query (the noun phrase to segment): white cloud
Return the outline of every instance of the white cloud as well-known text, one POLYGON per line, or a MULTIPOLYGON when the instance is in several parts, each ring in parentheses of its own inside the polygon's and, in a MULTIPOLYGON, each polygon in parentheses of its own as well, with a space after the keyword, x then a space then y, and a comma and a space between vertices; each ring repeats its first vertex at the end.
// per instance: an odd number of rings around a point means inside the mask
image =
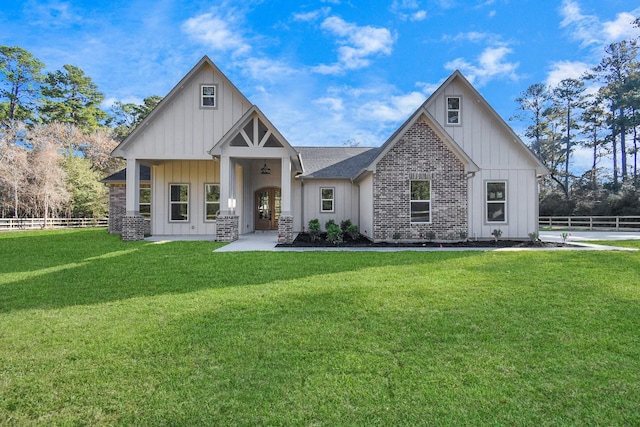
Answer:
POLYGON ((328 15, 331 9, 328 7, 323 8, 319 9, 313 11, 297 13, 293 14, 293 21, 310 22, 315 21, 320 18, 328 15))
POLYGON ((519 76, 517 75, 516 71, 519 66, 519 62, 507 62, 506 58, 513 50, 503 44, 502 46, 488 47, 481 53, 477 60, 477 65, 470 62, 462 58, 458 58, 445 64, 445 68, 452 71, 457 69, 461 71, 470 81, 478 86, 482 86, 495 77, 507 77, 513 80, 518 80, 519 76))
POLYGON ((640 7, 630 12, 623 12, 618 14, 616 20, 603 22, 595 15, 584 14, 577 0, 563 0, 560 10, 560 14, 563 19, 560 26, 569 30, 572 38, 579 41, 584 48, 592 45, 599 46, 604 45, 639 36, 640 30, 633 27, 632 23, 635 18, 640 12, 640 7))
POLYGON ((230 51, 234 54, 242 54, 248 52, 251 48, 244 39, 238 26, 234 27, 238 19, 238 15, 234 11, 228 10, 226 15, 221 17, 218 13, 206 13, 187 19, 181 26, 182 31, 191 37, 207 45, 210 49, 223 52, 230 51))
POLYGON ((359 111, 359 115, 364 116, 370 119, 379 120, 383 122, 391 122, 395 123, 405 119, 417 109, 426 99, 424 93, 415 91, 399 96, 392 96, 383 101, 377 100, 373 100, 362 105, 359 111))
POLYGON ((415 22, 421 21, 426 19, 427 15, 426 11, 421 9, 418 1, 414 0, 394 0, 390 7, 390 11, 396 15, 404 21, 409 20, 415 22))
POLYGON ((324 74, 337 74, 346 70, 358 69, 368 66, 371 62, 370 57, 380 54, 388 55, 392 52, 392 48, 395 38, 388 29, 384 28, 369 26, 359 26, 355 24, 347 22, 336 16, 325 18, 320 27, 338 38, 337 42, 340 46, 338 49, 338 63, 330 65, 322 64, 312 69, 317 72, 324 74))
POLYGON ((570 78, 577 79, 582 78, 584 72, 591 68, 587 63, 576 61, 558 61, 553 63, 552 63, 549 71, 547 75, 546 84, 551 87, 555 87, 561 80, 570 78))
POLYGON ((419 10, 411 15, 410 20, 416 22, 424 20, 427 16, 426 11, 422 10, 419 10))
POLYGON ((298 70, 291 67, 281 61, 264 58, 251 57, 241 62, 242 64, 241 69, 252 77, 258 81, 262 81, 267 80, 272 81, 276 81, 290 75, 296 74, 298 70))

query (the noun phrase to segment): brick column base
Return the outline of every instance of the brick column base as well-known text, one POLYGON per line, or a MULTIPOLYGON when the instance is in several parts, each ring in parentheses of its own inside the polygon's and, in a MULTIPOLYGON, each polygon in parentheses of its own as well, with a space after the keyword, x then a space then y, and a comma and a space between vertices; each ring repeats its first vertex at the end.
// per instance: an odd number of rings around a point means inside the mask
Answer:
POLYGON ((278 244, 289 244, 293 243, 293 216, 289 215, 281 215, 278 220, 278 244))
POLYGON ((222 242, 230 242, 234 241, 238 239, 239 229, 239 217, 235 215, 219 215, 216 220, 216 240, 222 242))
POLYGON ((144 217, 139 216, 124 216, 122 219, 122 226, 121 241, 134 241, 143 240, 145 235, 146 222, 144 217))

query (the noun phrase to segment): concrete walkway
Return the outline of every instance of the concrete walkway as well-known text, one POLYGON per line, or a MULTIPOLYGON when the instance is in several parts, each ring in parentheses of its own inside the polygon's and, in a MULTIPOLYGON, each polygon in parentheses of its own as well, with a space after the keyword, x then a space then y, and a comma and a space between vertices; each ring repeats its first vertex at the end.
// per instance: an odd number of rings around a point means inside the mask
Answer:
MULTIPOLYGON (((277 248, 277 232, 259 232, 240 235, 238 240, 221 247, 213 252, 269 251, 297 252, 306 251, 363 251, 392 252, 412 250, 417 251, 450 251, 489 250, 486 248, 459 248, 407 247, 339 247, 331 248, 323 247, 313 248, 309 247, 303 248, 287 247, 277 248)), ((489 249, 501 251, 526 250, 623 250, 627 251, 636 249, 587 244, 581 242, 596 240, 607 240, 607 241, 640 239, 640 232, 583 231, 570 231, 566 242, 580 247, 542 248, 509 248, 489 249)), ((562 231, 546 231, 540 233, 540 240, 548 242, 562 242, 562 231)))

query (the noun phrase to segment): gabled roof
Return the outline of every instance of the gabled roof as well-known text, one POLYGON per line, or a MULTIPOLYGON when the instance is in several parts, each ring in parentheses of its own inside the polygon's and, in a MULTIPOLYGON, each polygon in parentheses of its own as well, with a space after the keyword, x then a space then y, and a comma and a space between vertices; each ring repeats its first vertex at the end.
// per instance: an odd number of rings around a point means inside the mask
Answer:
POLYGON ((357 175, 358 172, 368 165, 375 156, 379 152, 380 148, 351 147, 295 147, 298 151, 305 172, 297 177, 301 178, 322 179, 350 179, 357 175))
POLYGON ((455 70, 447 79, 443 84, 438 87, 425 102, 423 105, 425 107, 433 103, 446 89, 454 80, 458 79, 466 89, 472 93, 474 97, 479 100, 481 105, 485 108, 495 121, 511 138, 525 153, 533 163, 535 165, 536 173, 543 176, 549 172, 547 168, 504 120, 486 100, 459 70, 455 70))
MULTIPOLYGON (((221 155, 224 147, 229 146, 236 137, 241 134, 244 128, 248 125, 256 118, 266 127, 267 133, 271 133, 265 137, 273 136, 277 142, 285 149, 288 151, 290 156, 297 156, 297 152, 286 139, 256 105, 252 105, 246 112, 229 130, 208 152, 210 154, 214 156, 221 155)), ((269 141, 261 141, 262 145, 269 141)), ((255 142, 259 141, 251 141, 255 142)))
POLYGON ((429 112, 426 108, 426 102, 425 102, 403 123, 380 148, 376 155, 369 164, 364 167, 358 172, 358 176, 366 172, 374 172, 378 163, 387 153, 403 136, 405 132, 419 120, 424 117, 431 128, 439 137, 443 142, 465 165, 467 172, 475 172, 481 170, 478 166, 441 126, 429 112))
POLYGON ((179 94, 183 88, 189 84, 192 79, 196 76, 203 67, 208 66, 214 69, 214 73, 227 82, 237 92, 244 102, 251 104, 249 101, 214 63, 206 54, 202 58, 158 104, 146 118, 112 151, 111 155, 117 157, 122 157, 127 146, 131 144, 146 125, 155 119, 179 94))

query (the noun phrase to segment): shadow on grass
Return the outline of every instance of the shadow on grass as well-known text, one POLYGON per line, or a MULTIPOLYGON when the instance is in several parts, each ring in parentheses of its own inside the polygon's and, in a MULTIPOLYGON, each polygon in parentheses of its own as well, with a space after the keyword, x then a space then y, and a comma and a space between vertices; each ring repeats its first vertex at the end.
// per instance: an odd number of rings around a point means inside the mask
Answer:
POLYGON ((479 253, 467 252, 420 253, 410 252, 386 253, 336 253, 322 252, 284 253, 268 252, 212 253, 221 244, 210 242, 174 242, 159 244, 144 242, 121 242, 118 236, 108 235, 102 230, 71 230, 73 231, 46 232, 0 236, 0 257, 3 261, 0 267, 0 312, 28 309, 42 309, 109 302, 138 297, 175 293, 186 293, 204 289, 257 285, 282 280, 301 280, 305 277, 366 269, 372 267, 436 263, 447 260, 479 256, 479 253))

